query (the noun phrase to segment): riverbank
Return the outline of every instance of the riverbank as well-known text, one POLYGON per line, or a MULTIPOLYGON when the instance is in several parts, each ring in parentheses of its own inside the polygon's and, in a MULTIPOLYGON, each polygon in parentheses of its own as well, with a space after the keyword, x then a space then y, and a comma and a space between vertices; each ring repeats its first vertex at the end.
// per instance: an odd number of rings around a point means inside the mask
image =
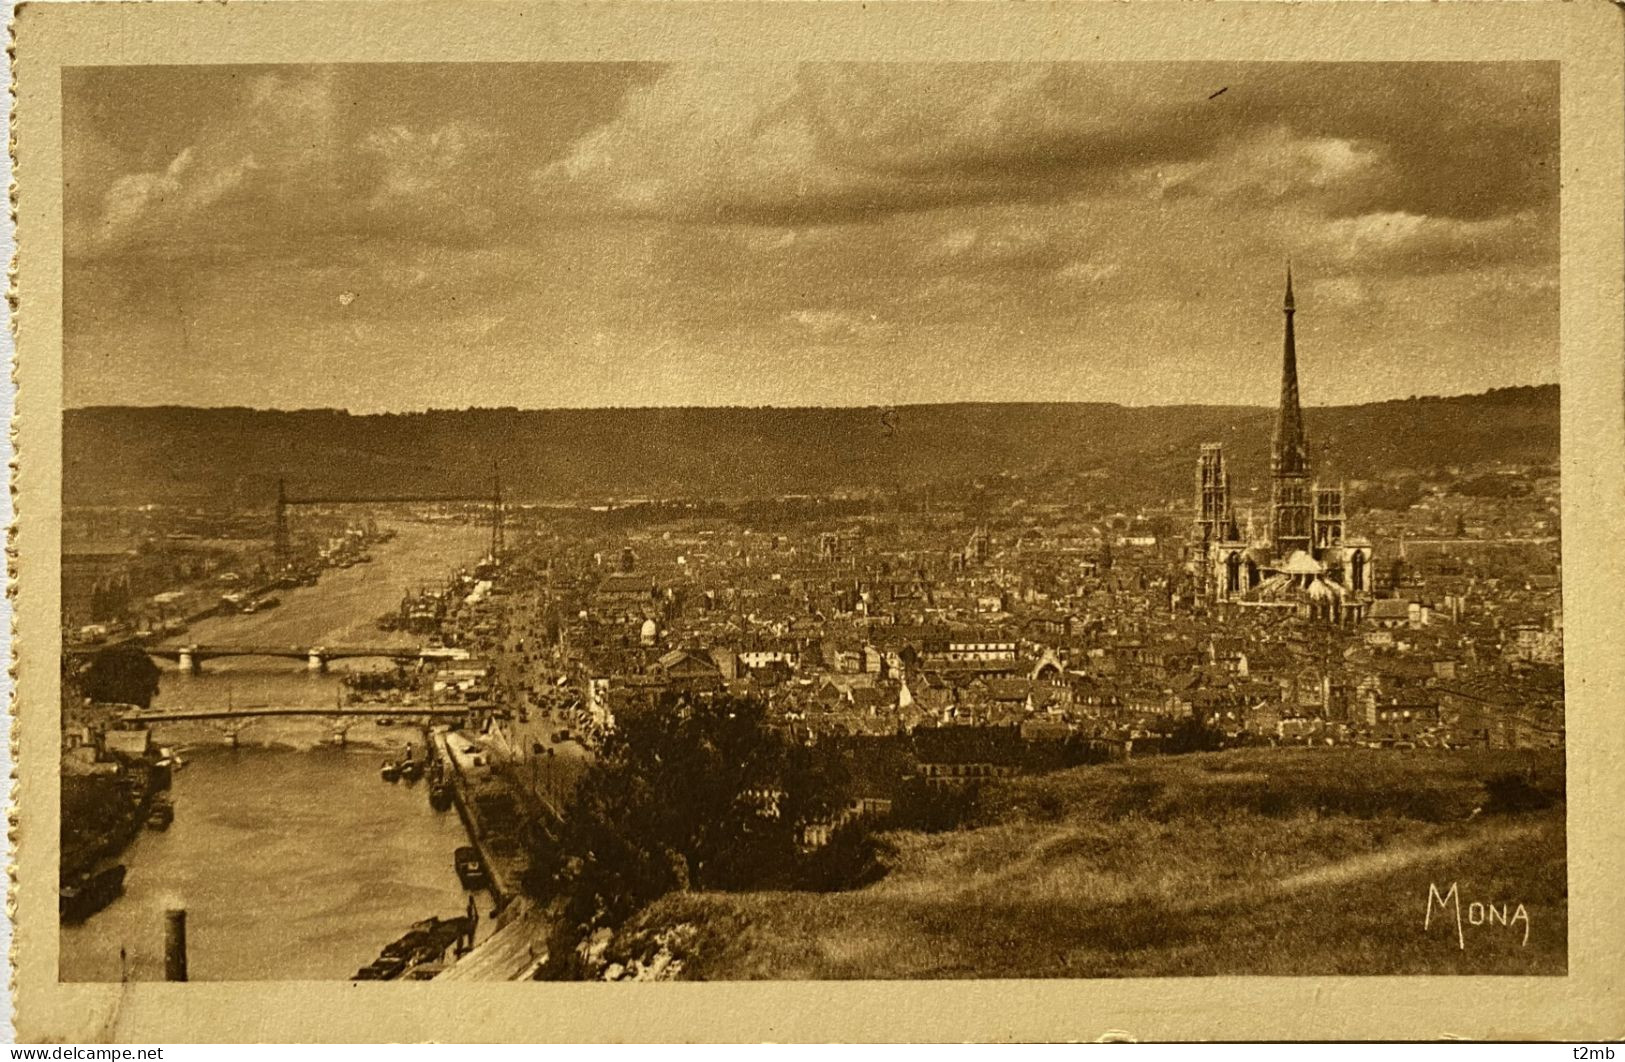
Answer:
POLYGON ((117 859, 143 830, 156 793, 169 786, 169 768, 158 768, 148 761, 129 764, 116 773, 63 773, 61 799, 63 829, 61 835, 60 876, 63 883, 117 859))
POLYGON ((457 731, 436 730, 430 735, 435 755, 448 765, 447 776, 453 787, 454 803, 490 877, 490 891, 498 907, 492 934, 435 979, 461 981, 529 980, 549 956, 546 945, 551 929, 549 915, 521 892, 529 858, 504 823, 491 822, 493 808, 512 807, 517 794, 510 781, 494 769, 488 748, 457 731))
POLYGON ((454 805, 466 828, 471 844, 479 852, 489 880, 488 890, 498 910, 503 910, 520 895, 520 884, 528 865, 514 835, 516 811, 511 790, 492 773, 487 753, 481 745, 460 732, 436 730, 430 736, 435 756, 449 766, 448 777, 452 785, 454 805))

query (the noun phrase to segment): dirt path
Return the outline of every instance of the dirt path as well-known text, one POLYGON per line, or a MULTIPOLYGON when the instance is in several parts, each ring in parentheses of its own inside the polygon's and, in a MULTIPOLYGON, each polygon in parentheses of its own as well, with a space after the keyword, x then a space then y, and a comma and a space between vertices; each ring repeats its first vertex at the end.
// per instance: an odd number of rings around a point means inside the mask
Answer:
POLYGON ((1487 824, 1474 830, 1470 836, 1424 845, 1410 844, 1340 860, 1283 878, 1270 887, 1271 894, 1282 895, 1319 887, 1345 884, 1352 881, 1383 876, 1428 860, 1453 858, 1467 851, 1494 841, 1503 842, 1523 839, 1539 832, 1539 826, 1531 824, 1487 824))

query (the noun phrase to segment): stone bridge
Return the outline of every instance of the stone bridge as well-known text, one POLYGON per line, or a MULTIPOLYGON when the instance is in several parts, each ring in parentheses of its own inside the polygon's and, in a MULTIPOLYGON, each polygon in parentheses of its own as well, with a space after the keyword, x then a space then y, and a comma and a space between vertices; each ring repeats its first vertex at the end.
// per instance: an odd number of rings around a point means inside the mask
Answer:
POLYGON ((463 704, 413 705, 390 704, 339 706, 266 706, 235 708, 214 708, 132 709, 119 715, 121 723, 144 724, 190 721, 250 721, 259 718, 305 716, 339 720, 345 719, 386 717, 401 719, 463 719, 471 712, 488 711, 494 706, 484 702, 463 704))
MULTIPOLYGON (((232 657, 254 656, 305 660, 310 671, 324 671, 330 661, 341 659, 376 658, 404 661, 429 659, 448 660, 467 659, 466 651, 415 646, 319 646, 215 645, 200 644, 168 645, 139 644, 139 648, 149 656, 174 661, 183 672, 195 672, 205 660, 232 657)), ((70 655, 90 655, 107 646, 77 648, 69 650, 70 655)))

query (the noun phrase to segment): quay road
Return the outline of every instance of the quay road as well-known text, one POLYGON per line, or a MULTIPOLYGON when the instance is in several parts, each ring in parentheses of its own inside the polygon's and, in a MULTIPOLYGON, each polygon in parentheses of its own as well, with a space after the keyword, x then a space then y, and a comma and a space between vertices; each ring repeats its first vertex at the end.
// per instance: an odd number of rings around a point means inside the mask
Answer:
POLYGON ((579 690, 556 684, 560 671, 545 630, 546 603, 540 590, 510 586, 503 628, 480 651, 492 667, 493 689, 499 702, 510 709, 509 717, 484 737, 494 761, 510 767, 509 779, 523 787, 553 819, 560 818, 576 784, 592 762, 593 753, 574 737, 560 738, 559 732, 577 726, 563 708, 579 699, 579 690))

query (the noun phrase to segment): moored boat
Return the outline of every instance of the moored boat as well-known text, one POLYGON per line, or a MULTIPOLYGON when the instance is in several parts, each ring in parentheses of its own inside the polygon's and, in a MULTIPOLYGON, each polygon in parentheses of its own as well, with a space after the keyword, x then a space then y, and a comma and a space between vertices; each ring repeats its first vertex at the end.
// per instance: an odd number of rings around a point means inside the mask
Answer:
POLYGON ((472 944, 477 917, 471 914, 447 919, 433 917, 416 922, 400 938, 384 946, 376 960, 357 971, 351 980, 393 980, 404 976, 410 979, 426 979, 444 971, 448 950, 460 955, 472 944), (419 975, 413 973, 420 970, 426 973, 419 975))
POLYGON ((386 760, 381 767, 380 772, 382 780, 389 782, 395 782, 400 776, 400 768, 395 762, 386 760))
POLYGON ((448 810, 453 801, 453 794, 449 783, 441 781, 433 784, 429 791, 429 800, 431 807, 438 811, 448 810))
POLYGON ((151 829, 158 830, 167 830, 174 820, 174 808, 172 802, 167 798, 160 796, 154 798, 146 819, 146 826, 151 829))
POLYGON ((112 903, 123 892, 126 867, 119 864, 94 873, 84 873, 59 887, 59 915, 63 922, 82 922, 112 903))
POLYGON ((486 888, 489 883, 488 873, 478 850, 471 846, 461 846, 454 851, 454 866, 464 889, 475 890, 486 888))

